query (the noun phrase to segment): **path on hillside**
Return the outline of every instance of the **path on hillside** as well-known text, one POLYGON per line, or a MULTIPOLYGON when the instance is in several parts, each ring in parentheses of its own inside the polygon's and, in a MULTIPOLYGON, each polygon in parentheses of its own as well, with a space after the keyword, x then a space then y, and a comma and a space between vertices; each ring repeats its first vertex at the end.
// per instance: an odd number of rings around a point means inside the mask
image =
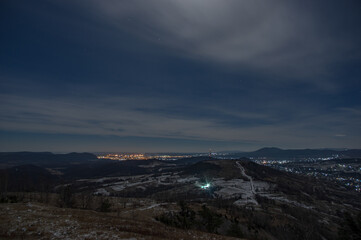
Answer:
POLYGON ((249 180, 252 194, 252 198, 251 196, 252 202, 254 202, 257 206, 258 204, 258 203, 255 198, 255 194, 256 194, 254 185, 252 177, 246 174, 245 171, 245 170, 241 164, 237 161, 236 164, 239 169, 240 169, 241 173, 241 175, 248 179, 249 180))

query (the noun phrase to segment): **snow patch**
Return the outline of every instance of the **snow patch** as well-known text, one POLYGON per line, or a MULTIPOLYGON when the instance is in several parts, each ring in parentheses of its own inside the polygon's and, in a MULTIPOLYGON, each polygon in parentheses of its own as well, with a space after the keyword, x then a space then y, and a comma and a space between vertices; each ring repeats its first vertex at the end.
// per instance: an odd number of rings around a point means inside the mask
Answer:
POLYGON ((95 193, 94 191, 94 195, 98 195, 109 196, 110 194, 108 191, 103 188, 99 188, 95 193))

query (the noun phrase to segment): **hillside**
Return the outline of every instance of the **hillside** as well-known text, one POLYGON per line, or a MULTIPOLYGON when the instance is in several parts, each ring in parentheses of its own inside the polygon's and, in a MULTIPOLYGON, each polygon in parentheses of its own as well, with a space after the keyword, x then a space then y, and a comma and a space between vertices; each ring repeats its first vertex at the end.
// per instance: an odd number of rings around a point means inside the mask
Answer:
MULTIPOLYGON (((149 217, 158 224, 164 224, 171 227, 184 228, 189 230, 216 233, 223 236, 243 236, 249 239, 332 239, 336 240, 344 226, 347 216, 354 218, 361 209, 361 197, 359 193, 345 189, 339 185, 311 177, 282 172, 266 166, 259 165, 244 158, 236 160, 219 160, 211 159, 200 161, 193 159, 195 163, 185 162, 151 160, 114 162, 110 161, 71 165, 57 170, 31 166, 25 167, 27 173, 44 177, 34 177, 33 184, 41 186, 42 181, 51 182, 52 177, 60 179, 54 182, 50 191, 54 196, 54 200, 49 201, 49 190, 39 194, 53 206, 79 208, 91 210, 102 211, 106 208, 110 215, 115 214, 122 215, 120 208, 125 208, 127 213, 142 211, 149 209, 158 210, 150 213, 149 217)), ((8 172, 14 174, 15 178, 8 178, 13 182, 21 182, 16 177, 16 168, 9 168, 8 172)), ((15 199, 22 201, 27 198, 19 193, 15 199)), ((85 212, 91 218, 91 212, 85 212)))
POLYGON ((89 162, 94 162, 98 160, 94 154, 88 153, 77 153, 59 154, 55 154, 48 152, 0 152, 0 168, 4 168, 9 167, 30 164, 45 167, 58 167, 65 166, 71 164, 77 164, 89 162))
POLYGON ((0 191, 5 192, 36 191, 51 191, 55 184, 59 183, 60 178, 47 170, 41 167, 33 165, 19 165, 21 166, 12 167, 8 169, 0 169, 0 191))
MULTIPOLYGON (((234 238, 196 231, 189 231, 167 226, 154 220, 150 217, 154 209, 143 211, 140 207, 132 209, 133 215, 125 214, 130 209, 124 209, 117 215, 86 210, 57 208, 52 206, 36 203, 13 204, 0 204, 0 211, 1 216, 0 221, 0 239, 68 239, 81 240, 86 239, 90 240, 101 239, 107 240, 124 239, 152 239, 156 240, 167 239, 210 239, 219 240, 234 239, 234 238)), ((158 211, 165 211, 159 207, 158 211)))

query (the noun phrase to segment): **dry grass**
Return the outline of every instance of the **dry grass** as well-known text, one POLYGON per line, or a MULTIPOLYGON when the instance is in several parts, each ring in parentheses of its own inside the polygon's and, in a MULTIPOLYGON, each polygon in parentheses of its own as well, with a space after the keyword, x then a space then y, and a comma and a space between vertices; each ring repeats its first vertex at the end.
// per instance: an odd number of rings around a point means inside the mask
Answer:
POLYGON ((156 208, 147 209, 141 208, 130 211, 126 209, 118 216, 111 213, 101 213, 89 210, 70 209, 54 207, 38 203, 15 203, 11 204, 0 204, 0 238, 3 239, 98 239, 233 239, 231 238, 202 232, 194 231, 187 231, 166 226, 154 220, 152 216, 153 212, 159 212, 160 210, 156 208))

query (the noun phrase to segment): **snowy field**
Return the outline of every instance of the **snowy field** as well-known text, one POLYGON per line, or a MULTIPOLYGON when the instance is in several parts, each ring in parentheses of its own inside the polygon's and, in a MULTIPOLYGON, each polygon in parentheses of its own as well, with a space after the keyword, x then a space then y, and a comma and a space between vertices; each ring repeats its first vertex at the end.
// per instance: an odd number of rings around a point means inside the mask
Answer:
POLYGON ((204 187, 205 182, 202 182, 200 178, 195 176, 183 176, 179 173, 173 173, 153 174, 124 177, 116 177, 93 179, 82 179, 77 181, 84 183, 88 182, 96 185, 96 189, 93 192, 94 195, 110 196, 123 191, 132 190, 139 190, 144 191, 150 188, 154 188, 162 186, 168 186, 177 187, 186 185, 190 185, 195 187, 199 187, 200 191, 211 191, 213 198, 230 199, 236 199, 234 204, 239 206, 250 205, 258 205, 256 198, 257 195, 270 199, 306 208, 311 208, 306 205, 287 198, 281 194, 275 194, 270 192, 275 186, 263 181, 254 180, 251 176, 247 175, 244 168, 237 162, 235 167, 239 168, 241 178, 238 178, 226 180, 223 178, 208 179, 209 187, 204 187))

